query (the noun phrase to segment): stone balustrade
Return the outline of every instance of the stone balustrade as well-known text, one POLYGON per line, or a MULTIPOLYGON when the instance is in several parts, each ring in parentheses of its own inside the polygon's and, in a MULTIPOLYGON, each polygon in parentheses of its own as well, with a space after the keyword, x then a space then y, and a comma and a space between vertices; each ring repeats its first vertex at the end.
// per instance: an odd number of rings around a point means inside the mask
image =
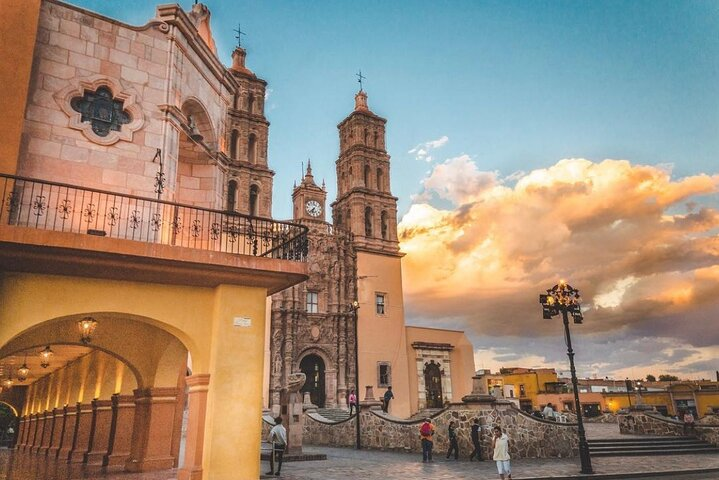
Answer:
MULTIPOLYGON (((633 411, 626 414, 618 415, 618 420, 620 432, 624 434, 648 435, 657 436, 684 436, 684 427, 683 422, 665 417, 657 413, 641 411, 633 411)), ((719 424, 710 423, 714 420, 696 422, 692 433, 698 438, 719 447, 719 424)))

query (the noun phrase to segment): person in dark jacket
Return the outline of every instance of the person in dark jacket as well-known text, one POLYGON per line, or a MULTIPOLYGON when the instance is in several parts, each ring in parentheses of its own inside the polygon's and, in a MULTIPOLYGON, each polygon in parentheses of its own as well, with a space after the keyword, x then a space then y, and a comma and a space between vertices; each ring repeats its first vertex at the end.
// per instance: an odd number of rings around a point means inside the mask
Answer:
POLYGON ((470 456, 470 461, 474 461, 475 456, 478 461, 482 460, 480 440, 480 436, 481 428, 479 423, 479 419, 475 418, 472 425, 471 430, 471 438, 474 448, 470 456))
POLYGON ((454 459, 458 460, 459 456, 458 443, 455 423, 454 421, 450 421, 448 428, 449 449, 447 453, 447 460, 454 452, 454 459))

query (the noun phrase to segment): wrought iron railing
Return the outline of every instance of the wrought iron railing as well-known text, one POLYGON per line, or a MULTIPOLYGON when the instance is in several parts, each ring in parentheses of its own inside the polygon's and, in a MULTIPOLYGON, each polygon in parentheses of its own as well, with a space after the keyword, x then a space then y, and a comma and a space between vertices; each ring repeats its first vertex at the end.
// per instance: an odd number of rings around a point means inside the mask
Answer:
POLYGON ((64 232, 71 232, 235 254, 259 256, 296 261, 307 261, 307 227, 287 222, 180 204, 159 200, 10 175, 0 174, 2 197, 0 201, 0 223, 10 225, 64 232))

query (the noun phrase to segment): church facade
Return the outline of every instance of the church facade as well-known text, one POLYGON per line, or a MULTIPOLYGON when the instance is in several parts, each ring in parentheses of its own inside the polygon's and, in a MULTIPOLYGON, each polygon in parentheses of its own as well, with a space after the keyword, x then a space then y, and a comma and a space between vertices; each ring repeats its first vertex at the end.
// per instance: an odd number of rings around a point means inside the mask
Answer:
POLYGON ((472 346, 462 331, 409 327, 405 321, 400 248, 397 233, 397 198, 392 195, 390 183, 390 157, 386 150, 386 120, 370 110, 366 91, 361 90, 355 96, 355 109, 338 125, 339 155, 336 161, 337 196, 328 213, 325 185, 317 186, 310 163, 304 177, 293 189, 293 221, 309 227, 309 280, 272 296, 269 342, 269 406, 278 410, 282 390, 290 373, 302 371, 308 380, 302 390, 308 393, 312 403, 323 408, 346 408, 349 391, 354 390, 365 401, 369 386, 374 398, 381 398, 391 385, 395 399, 390 403, 390 414, 404 418, 426 408, 438 408, 469 393, 474 367, 472 346))

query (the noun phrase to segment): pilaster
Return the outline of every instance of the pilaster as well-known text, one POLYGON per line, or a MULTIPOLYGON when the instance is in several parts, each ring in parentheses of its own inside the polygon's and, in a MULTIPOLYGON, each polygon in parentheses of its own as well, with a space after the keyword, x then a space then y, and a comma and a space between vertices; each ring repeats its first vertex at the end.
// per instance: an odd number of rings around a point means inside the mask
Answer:
POLYGON ((114 394, 111 399, 112 416, 110 428, 110 435, 108 445, 107 452, 103 458, 103 465, 108 466, 123 465, 130 455, 132 441, 135 406, 134 396, 114 394))
POLYGON ((188 389, 188 410, 187 431, 185 445, 185 453, 183 466, 178 472, 178 480, 202 480, 202 472, 203 448, 205 425, 205 419, 210 378, 210 374, 195 374, 185 378, 188 389))
POLYGON ((135 412, 133 426, 133 437, 130 455, 125 464, 126 470, 133 472, 140 472, 173 468, 174 460, 172 453, 172 445, 173 431, 172 424, 175 414, 177 391, 176 387, 157 387, 155 388, 138 389, 134 391, 135 405, 135 412))

